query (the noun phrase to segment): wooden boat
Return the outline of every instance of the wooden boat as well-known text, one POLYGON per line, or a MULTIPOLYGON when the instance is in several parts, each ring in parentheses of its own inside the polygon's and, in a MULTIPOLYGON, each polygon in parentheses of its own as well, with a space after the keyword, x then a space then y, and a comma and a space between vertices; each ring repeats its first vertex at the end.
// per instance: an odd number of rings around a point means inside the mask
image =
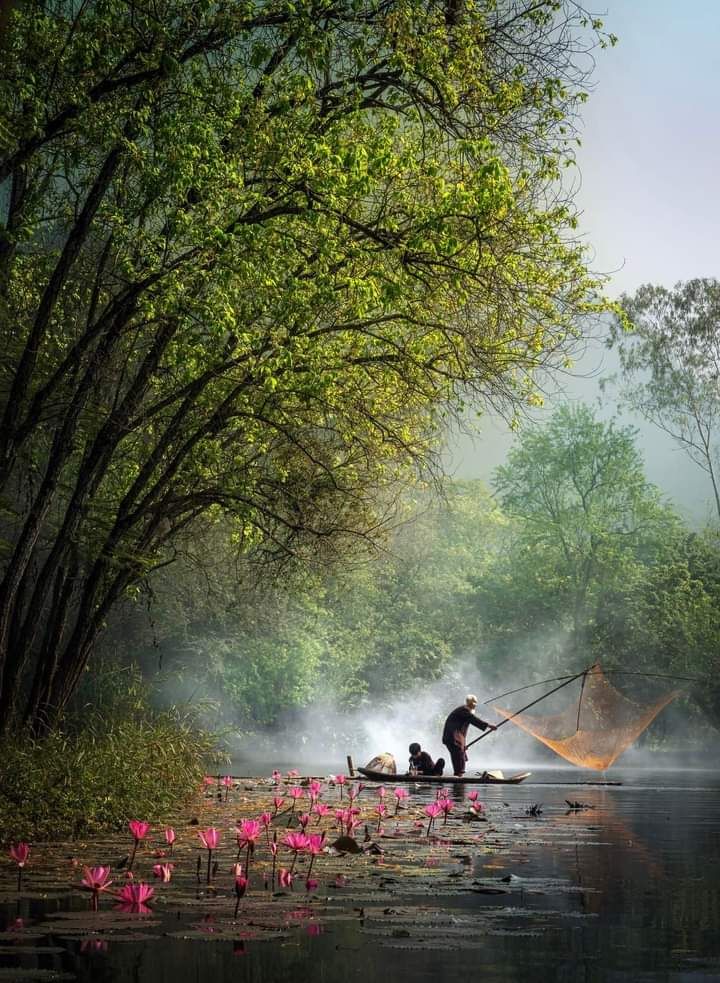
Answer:
POLYGON ((519 784, 531 775, 531 772, 525 772, 507 777, 500 771, 483 772, 473 776, 466 775, 461 777, 451 776, 397 774, 389 774, 385 772, 375 771, 366 768, 358 767, 356 771, 369 780, 390 784, 407 783, 452 785, 495 784, 519 784))

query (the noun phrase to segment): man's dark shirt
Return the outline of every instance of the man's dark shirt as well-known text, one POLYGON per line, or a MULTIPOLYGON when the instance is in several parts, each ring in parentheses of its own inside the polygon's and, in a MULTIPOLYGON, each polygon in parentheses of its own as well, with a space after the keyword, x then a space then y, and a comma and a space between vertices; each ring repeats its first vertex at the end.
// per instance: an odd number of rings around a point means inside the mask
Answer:
POLYGON ((427 751, 422 751, 416 756, 411 756, 409 760, 410 764, 421 774, 426 775, 434 775, 435 763, 427 751))
POLYGON ((475 716, 467 706, 463 705, 458 707, 451 712, 445 722, 442 738, 442 743, 449 747, 454 746, 464 749, 468 729, 471 724, 484 731, 489 726, 486 722, 475 716))

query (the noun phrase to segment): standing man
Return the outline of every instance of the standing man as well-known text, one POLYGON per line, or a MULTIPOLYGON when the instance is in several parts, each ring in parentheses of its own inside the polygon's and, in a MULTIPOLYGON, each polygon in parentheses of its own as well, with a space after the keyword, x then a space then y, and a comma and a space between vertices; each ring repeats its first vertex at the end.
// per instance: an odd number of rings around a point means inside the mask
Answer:
POLYGON ((495 725, 488 723, 473 714, 478 702, 476 695, 469 694, 465 700, 465 704, 456 708, 450 713, 445 722, 442 738, 442 742, 448 749, 452 762, 454 775, 460 778, 464 773, 467 759, 466 746, 466 738, 468 729, 471 724, 484 731, 488 729, 493 731, 497 729, 495 725))

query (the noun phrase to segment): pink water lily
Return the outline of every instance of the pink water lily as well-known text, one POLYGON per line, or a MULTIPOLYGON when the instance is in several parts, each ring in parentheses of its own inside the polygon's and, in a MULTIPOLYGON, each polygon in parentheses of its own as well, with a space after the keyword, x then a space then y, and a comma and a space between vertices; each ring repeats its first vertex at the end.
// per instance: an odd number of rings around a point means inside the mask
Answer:
POLYGON ((307 848, 309 841, 309 837, 303 833, 296 832, 286 834, 281 841, 283 845, 287 846, 288 848, 297 853, 303 851, 307 848))
POLYGON ((146 837, 150 831, 150 824, 146 822, 138 820, 130 820, 128 824, 129 828, 134 839, 138 843, 146 837))
POLYGON ((304 793, 303 789, 298 786, 293 786, 288 789, 287 793, 290 797, 296 801, 303 797, 304 793))
POLYGON ((167 827, 164 832, 165 837, 166 841, 170 848, 170 852, 172 853, 174 843, 176 839, 176 834, 174 829, 170 827, 167 827))
POLYGON ((316 857, 320 855, 323 851, 325 838, 325 832, 321 834, 310 834, 307 839, 306 851, 311 855, 310 864, 306 875, 308 880, 311 878, 313 867, 316 857))
POLYGON ((134 905, 145 905, 154 897, 154 888, 146 883, 140 882, 127 883, 116 893, 116 897, 122 902, 134 905))
POLYGON ((128 826, 133 837, 133 847, 132 852, 128 866, 128 870, 132 871, 137 849, 141 841, 147 836, 150 831, 150 824, 146 822, 138 820, 130 820, 128 826))
POLYGON ((261 836, 263 829, 261 823, 257 820, 242 820, 237 823, 236 828, 236 833, 239 847, 243 848, 250 844, 254 845, 261 836))
POLYGON ((299 776, 299 771, 296 769, 292 769, 287 772, 287 777, 290 778, 295 778, 299 776))
POLYGON ((88 867, 83 867, 84 875, 80 884, 76 885, 79 889, 91 891, 92 895, 91 901, 93 910, 97 912, 100 892, 108 890, 113 881, 108 879, 112 868, 108 866, 102 866, 88 867))
POLYGON ((325 838, 325 834, 324 832, 320 834, 309 834, 306 838, 307 842, 305 848, 305 850, 313 856, 320 854, 323 850, 325 838))
POLYGON ((164 864, 157 864, 153 866, 153 875, 164 883, 169 883, 171 879, 174 866, 172 863, 166 863, 164 864))
POLYGON ((311 818, 309 814, 305 813, 298 816, 298 821, 303 831, 305 830, 311 818))
POLYGON ((250 857, 254 850, 255 844, 262 833, 262 826, 260 822, 256 820, 244 820, 238 822, 236 830, 238 849, 238 860, 242 849, 246 849, 246 867, 249 872, 250 857))
POLYGON ((205 830, 199 830, 198 835, 204 847, 210 851, 216 849, 219 843, 220 837, 220 833, 215 827, 211 827, 205 830))
POLYGON ((322 803, 316 803, 312 808, 311 812, 317 816, 316 822, 319 823, 322 817, 329 814, 332 810, 331 807, 326 804, 322 803))
POLYGON ((309 892, 317 889, 319 883, 318 880, 307 877, 305 883, 306 891, 309 892))
POLYGON ((292 888, 293 878, 293 874, 288 870, 284 868, 280 868, 278 876, 279 882, 281 888, 292 888))
POLYGON ((382 785, 378 787, 377 792, 378 795, 381 800, 385 798, 386 792, 386 787, 382 785))
POLYGON ((425 813, 429 818, 426 836, 429 836, 433 824, 435 820, 440 814, 442 810, 438 802, 432 802, 425 807, 425 813))
POLYGON ((472 790, 468 792, 468 799, 471 801, 475 801, 478 799, 479 793, 477 790, 472 790))
POLYGON ((277 786, 282 780, 282 774, 279 770, 275 769, 272 773, 272 779, 277 786))
POLYGON ((382 819, 388 814, 388 810, 387 806, 382 803, 377 805, 375 810, 378 816, 377 830, 379 833, 382 819))
MULTIPOLYGON (((207 884, 211 884, 211 869, 212 851, 218 846, 220 839, 220 833, 215 827, 211 827, 205 830, 199 830, 198 835, 202 844, 204 845, 208 852, 207 871, 207 876, 206 880, 207 884)), ((201 860, 198 857, 198 866, 201 860)), ((198 867, 198 876, 199 874, 199 865, 198 867)))
POLYGON ((407 790, 403 788, 399 787, 394 789, 394 795, 396 799, 396 804, 395 811, 394 815, 397 815, 400 807, 401 803, 409 798, 409 794, 407 790))
POLYGON ((276 814, 284 802, 284 798, 280 796, 274 796, 273 799, 274 810, 274 814, 276 814))
POLYGON ((446 825, 449 814, 453 811, 454 807, 453 803, 449 798, 438 800, 438 804, 445 816, 444 821, 446 825))
POLYGON ((304 852, 307 848, 309 843, 309 837, 303 833, 289 833, 283 838, 282 843, 294 852, 293 862, 289 872, 293 872, 300 852, 304 852))
POLYGON ((9 855, 18 864, 18 872, 17 891, 21 890, 23 870, 29 856, 30 848, 26 842, 22 841, 18 843, 11 845, 9 851, 9 855))
POLYGON ((81 882, 78 886, 82 889, 98 893, 108 889, 113 882, 109 878, 111 871, 110 866, 101 866, 89 867, 85 866, 83 869, 84 875, 81 882))
POLYGON ((332 777, 335 785, 339 787, 340 795, 340 799, 342 802, 343 794, 343 788, 346 783, 346 776, 343 774, 338 774, 332 777))
POLYGON ((20 842, 10 846, 9 854, 13 860, 17 863, 20 868, 24 867, 27 861, 30 850, 28 843, 24 842, 20 842))
POLYGON ((234 885, 234 889, 236 897, 236 902, 234 914, 233 918, 237 918, 240 902, 247 890, 249 883, 249 879, 243 875, 235 876, 234 885))

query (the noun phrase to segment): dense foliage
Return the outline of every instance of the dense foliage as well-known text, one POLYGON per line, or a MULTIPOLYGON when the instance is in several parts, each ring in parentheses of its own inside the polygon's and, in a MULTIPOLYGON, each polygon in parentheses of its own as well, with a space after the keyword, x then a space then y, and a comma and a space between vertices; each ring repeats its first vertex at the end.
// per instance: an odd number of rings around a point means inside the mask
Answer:
POLYGON ((106 619, 118 601, 218 522, 240 551, 261 546, 278 555, 335 554, 360 538, 374 540, 391 515, 398 480, 425 473, 444 417, 470 395, 493 400, 531 397, 533 368, 561 353, 581 314, 601 306, 573 233, 574 215, 561 190, 563 167, 573 162, 574 123, 593 46, 614 40, 572 0, 474 0, 459 4, 420 0, 222 0, 216 3, 54 0, 13 6, 0 60, 0 179, 9 193, 0 246, 0 321, 3 325, 0 438, 3 568, 0 586, 0 722, 24 719, 37 732, 55 723, 79 681, 106 619))
POLYGON ((124 828, 128 820, 140 816, 145 820, 168 821, 177 807, 194 795, 201 786, 205 769, 214 762, 215 739, 198 728, 195 715, 177 710, 159 712, 151 707, 148 685, 134 670, 96 669, 91 687, 79 693, 64 734, 54 733, 37 740, 27 733, 5 737, 1 742, 2 778, 0 785, 0 835, 4 841, 21 839, 42 840, 88 835, 101 830, 124 828))
MULTIPOLYGON (((139 611, 130 645, 151 677, 160 661, 170 696, 204 695, 217 701, 216 717, 238 732, 270 733, 303 720, 303 709, 314 706, 313 725, 321 726, 323 701, 337 710, 361 707, 366 699, 374 709, 388 708, 438 678, 449 678, 459 666, 499 690, 582 669, 598 660, 609 669, 697 678, 684 685, 687 711, 717 726, 720 721, 720 551, 715 533, 690 532, 645 477, 632 429, 597 419, 587 407, 561 407, 545 427, 524 433, 496 478, 497 500, 478 482, 450 484, 443 500, 414 500, 415 519, 397 530, 387 554, 342 575, 305 577, 257 592, 238 593, 229 578, 210 606, 205 592, 184 587, 177 570, 168 569, 164 583, 158 580, 151 627, 139 611)), ((128 618, 125 610, 108 638, 126 652, 128 618)), ((652 689, 651 681, 622 679, 628 692, 652 689)))

